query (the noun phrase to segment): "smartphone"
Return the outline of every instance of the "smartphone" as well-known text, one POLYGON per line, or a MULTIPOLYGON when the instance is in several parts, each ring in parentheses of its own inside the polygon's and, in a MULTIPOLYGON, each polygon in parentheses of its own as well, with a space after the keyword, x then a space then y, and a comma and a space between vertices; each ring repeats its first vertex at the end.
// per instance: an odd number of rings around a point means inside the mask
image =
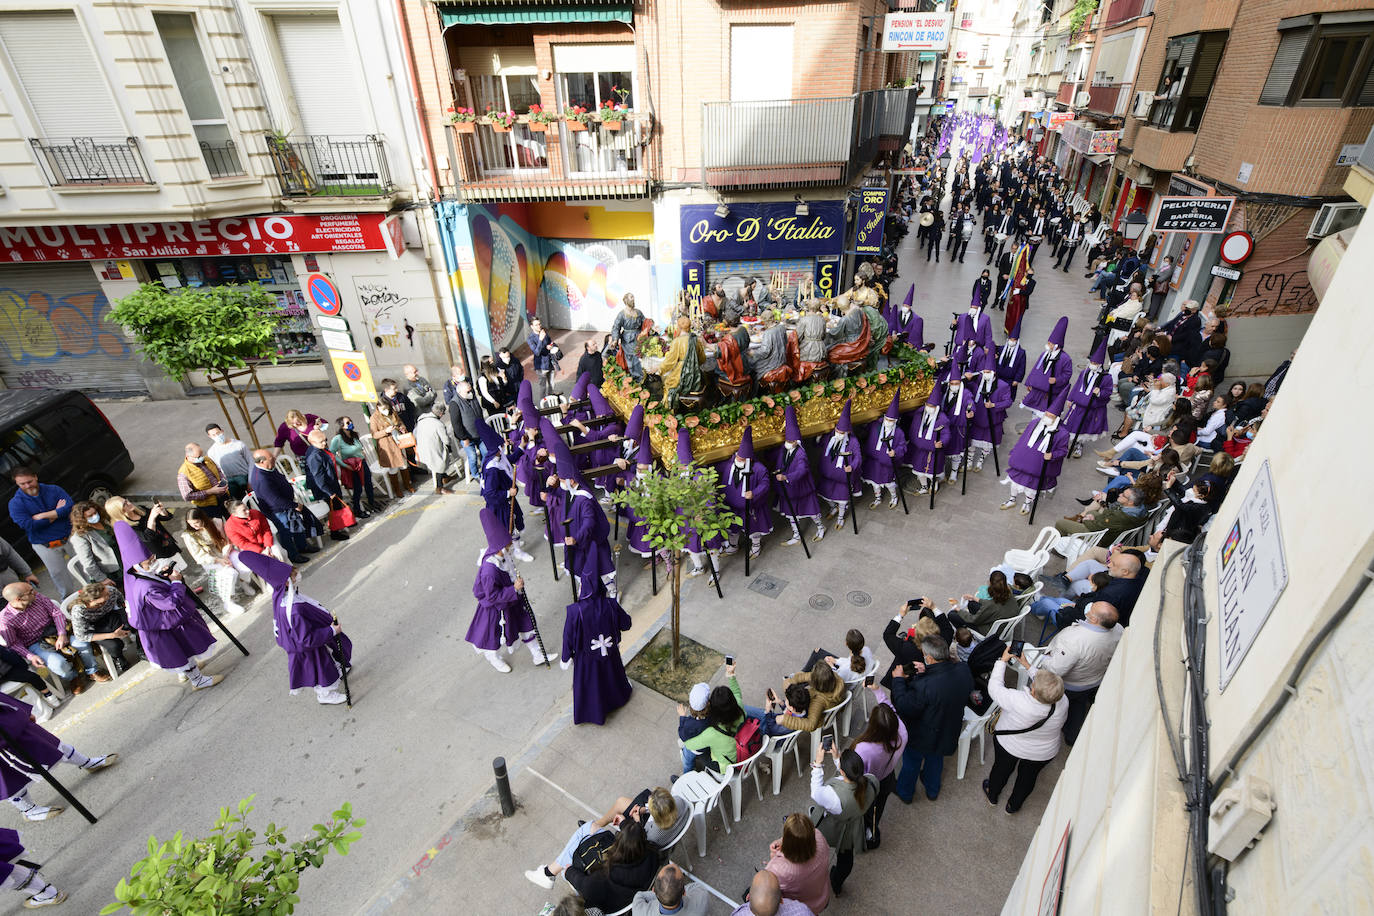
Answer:
POLYGON ((833 735, 828 735, 823 737, 822 742, 822 748, 825 752, 829 752, 833 749, 834 743, 834 739, 833 735))
POLYGON ((1015 640, 1011 643, 1010 650, 1013 656, 1022 656, 1025 645, 1025 640, 1015 640))
POLYGON ((870 687, 874 685, 876 681, 876 675, 869 675, 865 677, 864 682, 866 686, 870 687))
POLYGON ((735 659, 733 655, 725 655, 724 663, 727 667, 735 665, 735 659))

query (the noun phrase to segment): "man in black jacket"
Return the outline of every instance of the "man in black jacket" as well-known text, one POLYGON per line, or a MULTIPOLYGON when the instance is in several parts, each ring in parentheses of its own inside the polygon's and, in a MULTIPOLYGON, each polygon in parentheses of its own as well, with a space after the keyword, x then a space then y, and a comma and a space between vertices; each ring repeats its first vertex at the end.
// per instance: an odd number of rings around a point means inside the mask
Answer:
POLYGON ((894 669, 892 699, 894 708, 907 727, 908 739, 894 793, 908 804, 912 803, 918 778, 924 786, 927 798, 933 801, 938 797, 945 756, 955 752, 962 727, 964 709, 974 688, 974 680, 967 663, 950 660, 949 644, 940 636, 929 636, 920 643, 924 663, 913 663, 914 673, 909 674, 903 665, 894 669))
POLYGON ((1086 618, 1086 611, 1095 601, 1107 602, 1117 609, 1119 624, 1127 626, 1137 600, 1143 588, 1148 571, 1144 566, 1142 553, 1134 547, 1113 552, 1104 571, 1111 577, 1103 587, 1075 597, 1070 594, 1060 598, 1044 597, 1037 599, 1031 606, 1031 613, 1052 623, 1060 630, 1086 618))
POLYGON ((448 403, 449 415, 454 435, 463 447, 468 462, 468 481, 480 480, 482 457, 480 451, 480 430, 484 422, 481 404, 474 394, 470 380, 464 379, 457 383, 454 399, 448 403))
POLYGON ((909 637, 907 630, 902 626, 908 613, 914 611, 919 612, 922 607, 929 607, 933 612, 933 605, 925 597, 908 601, 897 614, 888 623, 883 634, 884 643, 894 657, 887 672, 880 681, 881 686, 891 691, 893 684, 893 671, 900 666, 911 668, 912 664, 922 662, 923 658, 919 644, 909 637))

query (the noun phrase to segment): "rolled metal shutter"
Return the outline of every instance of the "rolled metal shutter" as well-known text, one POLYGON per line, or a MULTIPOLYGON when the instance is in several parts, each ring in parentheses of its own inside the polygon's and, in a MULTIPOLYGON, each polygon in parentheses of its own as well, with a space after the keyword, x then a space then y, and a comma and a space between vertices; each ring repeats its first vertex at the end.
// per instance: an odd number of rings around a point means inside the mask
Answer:
POLYGON ((147 394, 147 386, 137 368, 138 355, 119 327, 106 320, 111 307, 89 262, 17 266, 0 268, 0 377, 8 388, 49 387, 80 390, 95 396, 147 394))
POLYGON ((795 301, 798 285, 803 278, 814 277, 815 259, 811 258, 779 259, 720 261, 707 262, 707 290, 717 282, 723 282, 727 295, 733 296, 743 287, 748 278, 756 278, 760 284, 767 285, 775 271, 782 271, 786 277, 785 303, 790 304, 795 301))

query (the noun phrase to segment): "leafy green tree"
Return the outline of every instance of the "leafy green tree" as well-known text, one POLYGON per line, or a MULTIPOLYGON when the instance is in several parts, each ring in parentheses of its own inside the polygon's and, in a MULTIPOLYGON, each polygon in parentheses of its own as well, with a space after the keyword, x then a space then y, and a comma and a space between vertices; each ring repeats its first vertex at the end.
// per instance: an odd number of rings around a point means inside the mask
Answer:
POLYGON ((159 844, 155 836, 148 839, 148 855, 133 865, 130 878, 120 880, 114 892, 117 901, 100 910, 102 916, 128 910, 136 916, 263 916, 287 916, 295 911, 301 873, 307 868, 319 868, 330 849, 344 856, 361 835, 357 829, 366 822, 353 816, 350 804, 344 802, 327 823, 313 825, 314 836, 288 844, 283 830, 271 822, 261 835, 246 824, 254 796, 239 802, 236 814, 223 807, 209 838, 186 840, 179 830, 171 841, 159 844))
POLYGON ((108 318, 133 334, 147 357, 162 368, 174 381, 182 381, 192 369, 214 372, 245 367, 248 360, 277 360, 273 334, 277 322, 275 298, 255 284, 244 286, 202 286, 169 291, 159 283, 144 283, 132 294, 117 301, 108 318))
POLYGON ((666 555, 671 594, 672 664, 676 668, 680 661, 681 557, 691 533, 695 532, 703 543, 725 535, 731 526, 739 523, 739 517, 724 503, 719 490, 719 476, 713 468, 675 463, 663 469, 657 467, 637 477, 633 485, 615 495, 616 503, 627 507, 639 518, 644 520, 647 531, 645 541, 666 555))

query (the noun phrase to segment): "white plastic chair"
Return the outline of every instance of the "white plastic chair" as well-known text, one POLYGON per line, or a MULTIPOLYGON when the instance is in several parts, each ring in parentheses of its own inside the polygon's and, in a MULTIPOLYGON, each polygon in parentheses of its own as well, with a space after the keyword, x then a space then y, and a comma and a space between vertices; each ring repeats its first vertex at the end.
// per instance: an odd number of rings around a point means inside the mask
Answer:
POLYGON ((997 638, 1009 643, 1016 628, 1030 613, 1029 604, 1026 604, 1016 616, 996 621, 988 628, 988 638, 997 638))
POLYGON ((1034 578, 1049 561, 1049 548, 1059 537, 1058 531, 1053 526, 1045 526, 1039 533, 1030 548, 1024 550, 1018 549, 1009 549, 1004 555, 1004 564, 1015 573, 1023 573, 1034 578))
POLYGON ((1107 533, 1106 528, 1095 531, 1084 532, 1058 537, 1050 549, 1055 553, 1064 558, 1067 564, 1072 564, 1075 560, 1089 549, 1097 546, 1103 540, 1107 533))
POLYGON ((765 753, 767 746, 766 740, 759 750, 745 761, 738 762, 730 766, 727 772, 720 777, 725 785, 729 787, 732 799, 733 815, 736 822, 741 821, 742 807, 743 783, 746 776, 752 775, 758 798, 762 802, 763 795, 758 775, 758 761, 765 753))
MULTIPOLYGON (((684 817, 682 826, 677 833, 673 836, 661 847, 665 858, 671 861, 674 851, 685 841, 693 826, 693 816, 684 817)), ((690 850, 686 855, 680 857, 684 860, 681 864, 685 871, 691 872, 690 850)), ((686 807, 689 812, 693 810, 693 804, 682 797, 675 797, 675 802, 686 807)))
MULTIPOLYGON (((863 681, 861 680, 847 686, 848 697, 840 718, 839 729, 846 737, 852 733, 853 715, 855 707, 861 703, 861 696, 865 689, 863 681)), ((867 710, 865 707, 864 711, 865 721, 867 716, 867 710)))
POLYGON ((6 681, 0 684, 0 692, 26 703, 33 707, 35 721, 40 724, 51 718, 54 710, 45 703, 37 690, 27 683, 18 681, 6 681))
POLYGON ((837 730, 836 718, 841 710, 848 704, 848 695, 844 701, 824 711, 821 723, 815 731, 811 732, 811 752, 813 760, 820 742, 827 730, 835 734, 836 743, 839 744, 839 738, 837 730))
POLYGON ((1032 586, 1016 598, 1018 605, 1018 610, 1024 610, 1030 606, 1043 590, 1045 583, 1041 580, 1037 580, 1032 586))
POLYGON ((709 811, 719 809, 726 832, 732 832, 728 816, 724 808, 720 806, 720 796, 728 786, 728 782, 718 780, 714 774, 703 772, 695 772, 682 775, 673 786, 674 794, 692 805, 693 811, 692 820, 697 837, 698 855, 704 858, 706 854, 706 831, 705 818, 709 811))
POLYGON ((1119 545, 1128 546, 1134 546, 1140 543, 1147 529, 1151 523, 1151 518, 1147 515, 1145 522, 1137 527, 1120 532, 1108 547, 1119 545))
POLYGON ((381 466, 375 440, 371 434, 363 433, 360 438, 364 451, 365 460, 374 479, 379 482, 384 490, 391 499, 399 498, 401 494, 399 482, 400 468, 388 468, 381 466))
POLYGON ((553 407, 559 408, 558 412, 547 415, 552 422, 556 425, 560 425, 563 415, 564 409, 568 403, 570 403, 569 399, 562 395, 550 394, 540 400, 538 406, 541 411, 553 407))
POLYGON ((968 708, 964 708, 964 723, 958 740, 957 761, 957 779, 964 779, 972 741, 977 738, 980 748, 980 764, 985 763, 986 749, 986 725, 995 711, 999 708, 995 701, 981 717, 968 708))
POLYGON ((788 752, 792 751, 799 779, 804 775, 798 742, 803 732, 794 731, 785 735, 770 736, 765 745, 764 753, 770 763, 773 784, 772 795, 779 795, 781 786, 783 761, 788 752))
POLYGON ((491 429, 503 437, 511 430, 511 423, 509 415, 502 413, 489 415, 486 420, 491 429))
POLYGON ((68 560, 67 567, 69 574, 75 583, 80 587, 90 584, 90 581, 85 577, 83 567, 78 557, 73 557, 68 560))
POLYGON ((848 736, 853 697, 853 692, 847 690, 843 700, 838 704, 827 711, 827 718, 823 724, 822 729, 829 727, 834 735, 837 746, 842 744, 841 735, 848 736))

